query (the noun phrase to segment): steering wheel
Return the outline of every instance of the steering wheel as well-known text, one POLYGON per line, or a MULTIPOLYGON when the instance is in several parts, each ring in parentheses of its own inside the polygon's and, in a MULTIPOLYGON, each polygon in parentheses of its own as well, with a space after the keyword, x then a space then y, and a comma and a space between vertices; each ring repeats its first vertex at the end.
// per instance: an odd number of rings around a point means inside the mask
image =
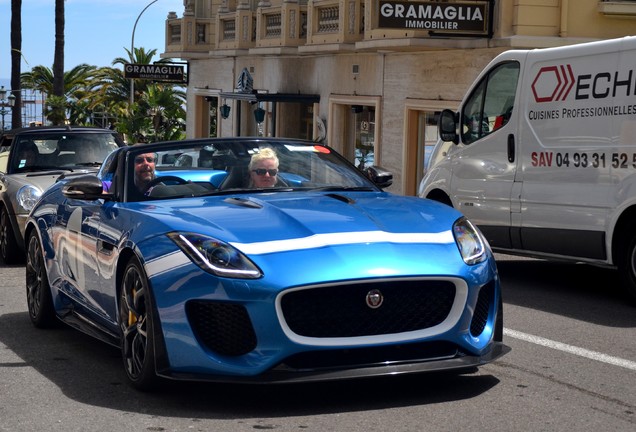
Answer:
POLYGON ((157 177, 150 181, 146 187, 146 191, 160 183, 166 184, 167 183, 175 183, 181 185, 186 184, 189 182, 180 177, 173 175, 169 175, 165 176, 157 177))

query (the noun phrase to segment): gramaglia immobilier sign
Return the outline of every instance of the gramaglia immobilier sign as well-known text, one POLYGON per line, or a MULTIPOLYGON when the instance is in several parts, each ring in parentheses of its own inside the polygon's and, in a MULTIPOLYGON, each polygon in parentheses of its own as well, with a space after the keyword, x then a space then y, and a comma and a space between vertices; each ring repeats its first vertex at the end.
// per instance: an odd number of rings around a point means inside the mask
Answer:
POLYGON ((472 34, 477 36, 489 34, 490 1, 482 1, 443 3, 428 1, 416 1, 412 2, 402 1, 386 1, 380 0, 379 19, 378 24, 379 28, 393 28, 413 30, 427 30, 432 32, 472 34))
POLYGON ((125 64, 124 69, 124 75, 126 79, 144 79, 156 81, 161 81, 175 83, 186 83, 186 76, 184 66, 169 64, 164 64, 159 63, 155 64, 125 64))

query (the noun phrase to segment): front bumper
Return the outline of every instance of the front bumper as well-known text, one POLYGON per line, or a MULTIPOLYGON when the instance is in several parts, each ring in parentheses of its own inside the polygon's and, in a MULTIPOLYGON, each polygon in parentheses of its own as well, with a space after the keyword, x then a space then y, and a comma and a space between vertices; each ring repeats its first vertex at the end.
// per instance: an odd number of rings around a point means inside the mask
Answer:
POLYGON ((490 351, 481 356, 472 356, 466 355, 453 358, 409 363, 382 365, 344 369, 298 370, 282 367, 276 368, 256 376, 216 376, 193 374, 167 373, 158 371, 158 375, 170 379, 215 382, 242 383, 250 384, 265 383, 275 384, 332 381, 408 374, 438 372, 445 371, 450 372, 454 371, 459 372, 479 367, 496 360, 511 351, 510 347, 500 342, 494 342, 490 351))

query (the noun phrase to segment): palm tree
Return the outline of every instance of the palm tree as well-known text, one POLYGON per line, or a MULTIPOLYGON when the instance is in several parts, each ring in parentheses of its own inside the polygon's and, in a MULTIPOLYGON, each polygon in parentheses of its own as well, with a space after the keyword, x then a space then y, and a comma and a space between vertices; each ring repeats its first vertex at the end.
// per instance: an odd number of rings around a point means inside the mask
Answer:
POLYGON ((62 79, 63 87, 61 96, 55 95, 55 79, 54 72, 49 68, 42 66, 35 66, 30 72, 26 72, 21 75, 22 87, 36 90, 48 95, 44 112, 48 120, 55 124, 61 124, 68 119, 72 123, 78 118, 84 117, 79 111, 87 104, 81 104, 92 96, 87 91, 87 84, 90 83, 97 70, 96 66, 85 64, 81 64, 62 74, 62 79))
POLYGON ((21 115, 21 110, 22 102, 20 89, 21 61, 22 40, 21 33, 21 10, 22 0, 12 0, 11 4, 11 85, 12 93, 15 97, 15 103, 12 112, 12 127, 17 128, 22 126, 21 115))
POLYGON ((64 5, 65 0, 55 0, 55 42, 53 72, 53 90, 51 94, 55 97, 49 99, 49 109, 51 112, 48 118, 55 124, 63 124, 66 119, 65 112, 65 103, 64 99, 65 95, 64 70, 64 30, 65 26, 64 5))
MULTIPOLYGON (((184 127, 177 119, 181 120, 185 119, 185 112, 182 107, 185 100, 185 93, 174 90, 173 84, 161 84, 146 80, 135 80, 134 88, 135 92, 132 104, 128 103, 127 109, 119 118, 117 130, 127 136, 129 141, 140 142, 182 138, 184 127)), ((157 52, 156 48, 148 51, 142 47, 134 49, 133 53, 127 49, 128 58, 120 57, 113 60, 112 65, 140 64, 163 63, 170 63, 173 59, 163 59, 153 62, 153 58, 157 52)), ((124 78, 123 73, 117 69, 118 73, 110 71, 113 85, 117 83, 130 92, 130 81, 124 78)))
POLYGON ((146 91, 141 94, 139 100, 131 105, 126 103, 126 110, 120 113, 116 129, 128 137, 128 141, 136 143, 158 141, 183 139, 185 135, 185 119, 186 115, 184 107, 186 97, 184 91, 172 85, 155 83, 146 85, 146 91))
MULTIPOLYGON (((22 87, 37 90, 48 96, 45 111, 48 120, 54 123, 67 120, 76 125, 82 124, 86 125, 95 124, 99 121, 99 126, 111 126, 128 137, 130 142, 180 139, 184 138, 186 97, 183 89, 172 84, 155 83, 147 80, 138 80, 136 87, 137 98, 133 105, 129 103, 130 80, 125 77, 122 69, 111 67, 98 68, 87 64, 81 64, 63 74, 64 84, 63 97, 53 96, 54 74, 51 69, 43 66, 36 66, 29 72, 21 74, 22 87), (59 113, 65 114, 59 118, 59 113)), ((131 60, 117 58, 112 62, 113 66, 133 62, 140 64, 150 64, 157 50, 147 51, 143 48, 135 48, 133 57, 130 51, 126 50, 131 60)), ((170 62, 170 59, 162 59, 154 63, 170 62)))
POLYGON ((186 99, 185 94, 182 90, 175 90, 174 86, 170 85, 155 84, 148 85, 146 92, 141 97, 142 102, 148 106, 148 111, 151 115, 152 122, 151 139, 155 141, 182 139, 184 126, 183 121, 185 118, 184 104, 186 99))

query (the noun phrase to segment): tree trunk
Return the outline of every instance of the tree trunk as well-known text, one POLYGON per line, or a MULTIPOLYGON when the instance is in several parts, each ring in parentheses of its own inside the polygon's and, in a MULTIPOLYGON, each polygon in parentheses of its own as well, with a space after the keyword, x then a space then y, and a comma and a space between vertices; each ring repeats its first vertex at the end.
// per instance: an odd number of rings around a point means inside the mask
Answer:
MULTIPOLYGON (((55 45, 53 71, 53 96, 64 97, 64 37, 65 17, 64 4, 65 0, 55 0, 55 45)), ((60 116, 61 118, 65 118, 65 116, 60 116)))
POLYGON ((22 112, 21 85, 20 81, 21 71, 21 51, 22 47, 21 26, 21 12, 22 0, 11 0, 11 86, 11 91, 15 98, 15 103, 12 109, 12 114, 11 118, 12 128, 22 127, 21 110, 22 112))

